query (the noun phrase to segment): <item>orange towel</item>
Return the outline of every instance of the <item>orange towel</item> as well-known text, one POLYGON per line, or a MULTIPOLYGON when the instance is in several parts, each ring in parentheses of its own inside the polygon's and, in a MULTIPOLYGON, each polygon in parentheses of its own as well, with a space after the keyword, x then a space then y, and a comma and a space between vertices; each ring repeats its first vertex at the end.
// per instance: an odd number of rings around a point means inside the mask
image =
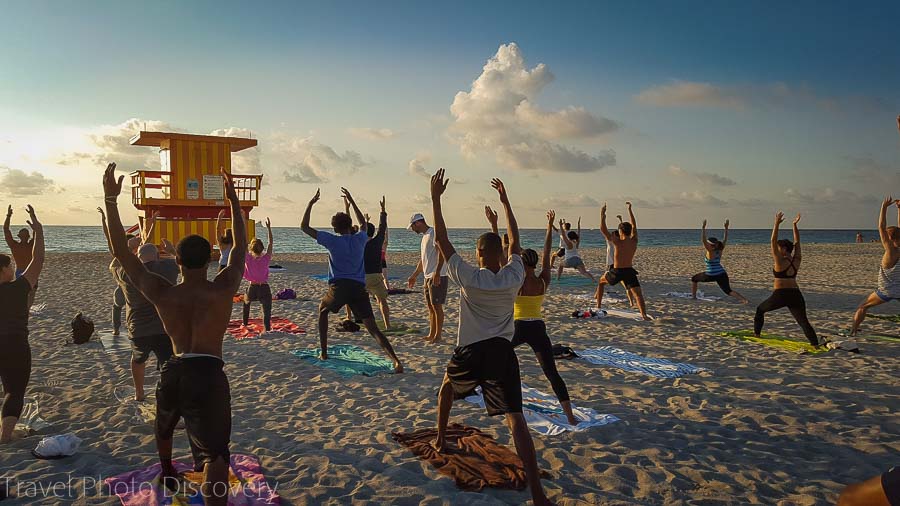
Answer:
MULTIPOLYGON (((230 321, 227 328, 227 332, 232 335, 235 339, 239 340, 255 338, 265 331, 264 325, 262 319, 249 319, 247 326, 243 326, 242 320, 234 320, 230 321)), ((306 332, 288 319, 273 317, 271 321, 272 331, 293 334, 305 334, 306 332)))

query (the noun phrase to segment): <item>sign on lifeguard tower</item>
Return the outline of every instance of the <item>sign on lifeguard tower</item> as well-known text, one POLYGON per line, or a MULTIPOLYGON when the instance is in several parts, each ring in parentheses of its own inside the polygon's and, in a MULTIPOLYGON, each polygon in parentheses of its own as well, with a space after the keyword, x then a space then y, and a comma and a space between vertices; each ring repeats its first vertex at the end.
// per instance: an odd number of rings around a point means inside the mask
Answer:
MULTIPOLYGON (((220 210, 228 210, 225 200, 224 185, 220 170, 231 173, 231 153, 257 146, 257 139, 200 135, 178 133, 141 131, 129 141, 133 145, 159 147, 160 171, 138 170, 131 173, 132 202, 139 211, 143 211, 142 221, 159 212, 150 240, 157 245, 164 238, 175 243, 187 235, 198 234, 216 244, 216 218, 220 210)), ((235 187, 244 217, 248 217, 251 210, 257 205, 262 175, 233 175, 235 187)), ((247 219, 247 229, 250 240, 255 237, 255 221, 247 219)))

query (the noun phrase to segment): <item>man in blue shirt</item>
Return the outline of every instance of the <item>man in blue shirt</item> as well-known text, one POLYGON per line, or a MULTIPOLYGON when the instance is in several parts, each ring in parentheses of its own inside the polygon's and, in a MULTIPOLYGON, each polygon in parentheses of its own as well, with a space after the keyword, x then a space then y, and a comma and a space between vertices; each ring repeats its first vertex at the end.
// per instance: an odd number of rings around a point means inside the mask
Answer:
MULTIPOLYGON (((347 213, 339 212, 332 217, 331 224, 336 235, 323 231, 318 231, 309 225, 312 206, 320 199, 320 190, 309 202, 301 223, 301 229, 329 251, 329 290, 320 303, 318 326, 322 360, 327 359, 327 336, 329 312, 336 313, 345 305, 349 306, 355 316, 362 319, 366 328, 393 362, 395 373, 403 373, 403 368, 390 343, 383 333, 377 327, 365 283, 364 251, 369 238, 365 229, 354 234, 352 230, 352 220, 347 213)), ((352 207, 359 223, 366 223, 364 215, 360 210, 347 189, 342 188, 342 193, 352 207)))

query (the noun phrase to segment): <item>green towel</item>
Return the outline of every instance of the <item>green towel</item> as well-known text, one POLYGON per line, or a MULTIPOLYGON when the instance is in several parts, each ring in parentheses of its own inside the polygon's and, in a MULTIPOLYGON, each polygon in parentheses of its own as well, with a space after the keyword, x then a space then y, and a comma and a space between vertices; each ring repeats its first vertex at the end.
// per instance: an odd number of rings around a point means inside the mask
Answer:
POLYGON ((408 327, 405 325, 396 325, 392 326, 390 330, 385 330, 384 323, 379 321, 377 324, 379 329, 386 335, 392 336, 395 335, 416 335, 421 334, 420 329, 413 327, 408 327))
POLYGON ((328 347, 328 360, 319 360, 320 348, 311 348, 295 350, 291 354, 325 368, 331 369, 345 376, 359 375, 370 376, 387 373, 394 373, 393 363, 354 345, 334 345, 328 347))
POLYGON ((900 342, 900 336, 885 334, 872 333, 866 334, 861 336, 862 338, 889 342, 900 342))
POLYGON ((890 321, 893 322, 900 323, 900 315, 892 315, 876 314, 868 313, 866 317, 872 318, 890 321))
POLYGON ((766 333, 762 333, 760 337, 756 337, 752 331, 746 330, 734 331, 724 332, 719 335, 726 337, 732 337, 780 349, 797 353, 807 353, 812 354, 827 353, 828 350, 823 347, 818 349, 808 343, 786 338, 782 336, 774 335, 766 333))

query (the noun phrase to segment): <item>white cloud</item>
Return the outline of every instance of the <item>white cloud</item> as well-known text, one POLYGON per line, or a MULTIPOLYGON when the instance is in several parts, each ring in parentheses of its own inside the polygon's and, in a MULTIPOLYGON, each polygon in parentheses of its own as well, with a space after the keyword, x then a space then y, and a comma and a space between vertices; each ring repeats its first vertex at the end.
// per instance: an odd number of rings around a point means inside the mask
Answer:
POLYGON ((603 204, 595 198, 584 194, 574 194, 572 195, 555 195, 551 197, 545 198, 540 201, 539 209, 550 208, 557 208, 561 209, 577 207, 594 207, 599 208, 603 204))
POLYGON ((282 172, 285 182, 312 183, 322 183, 330 181, 334 176, 355 174, 361 167, 368 165, 357 151, 345 150, 343 154, 339 154, 335 149, 319 142, 312 137, 299 137, 277 136, 269 142, 273 146, 268 152, 272 153, 274 158, 281 159, 286 167, 282 172))
POLYGON ((730 178, 718 174, 707 172, 694 172, 688 171, 678 166, 670 165, 667 170, 670 175, 682 178, 691 178, 702 185, 711 186, 733 186, 737 184, 737 182, 730 178))
MULTIPOLYGON (((231 161, 232 171, 239 174, 260 174, 262 169, 261 158, 261 150, 259 146, 255 146, 238 152, 231 153, 231 161)), ((230 127, 211 131, 208 135, 216 136, 231 137, 252 138, 252 133, 249 129, 237 127, 230 127)))
POLYGON ((747 105, 745 99, 731 90, 708 83, 684 81, 674 81, 674 82, 649 88, 640 92, 635 98, 638 103, 662 107, 712 107, 738 109, 743 109, 747 105))
POLYGON ((420 194, 414 194, 411 200, 414 204, 418 205, 422 205, 431 204, 432 202, 431 198, 427 196, 420 194))
POLYGON ((559 139, 592 139, 618 129, 618 124, 611 120, 593 115, 581 107, 570 107, 555 111, 544 111, 534 104, 535 97, 555 78, 543 63, 529 70, 518 46, 514 42, 500 46, 497 52, 484 66, 481 74, 473 83, 469 92, 461 91, 456 94, 450 110, 454 120, 448 131, 452 140, 459 145, 464 156, 475 157, 482 153, 492 154, 500 164, 512 169, 525 171, 542 170, 554 172, 590 172, 615 164, 615 153, 611 150, 602 150, 596 154, 589 154, 579 149, 556 143, 559 139))
POLYGON ((431 162, 431 155, 428 153, 421 153, 408 162, 408 173, 414 176, 418 176, 430 179, 431 175, 426 169, 425 164, 431 162))
POLYGON ((348 132, 352 135, 365 140, 390 140, 396 137, 397 133, 390 129, 386 128, 349 128, 348 132))
POLYGON ((48 192, 60 191, 53 181, 47 178, 41 173, 34 171, 29 174, 23 171, 6 167, 0 167, 0 171, 4 171, 0 179, 0 191, 11 196, 29 196, 38 195, 48 192))

